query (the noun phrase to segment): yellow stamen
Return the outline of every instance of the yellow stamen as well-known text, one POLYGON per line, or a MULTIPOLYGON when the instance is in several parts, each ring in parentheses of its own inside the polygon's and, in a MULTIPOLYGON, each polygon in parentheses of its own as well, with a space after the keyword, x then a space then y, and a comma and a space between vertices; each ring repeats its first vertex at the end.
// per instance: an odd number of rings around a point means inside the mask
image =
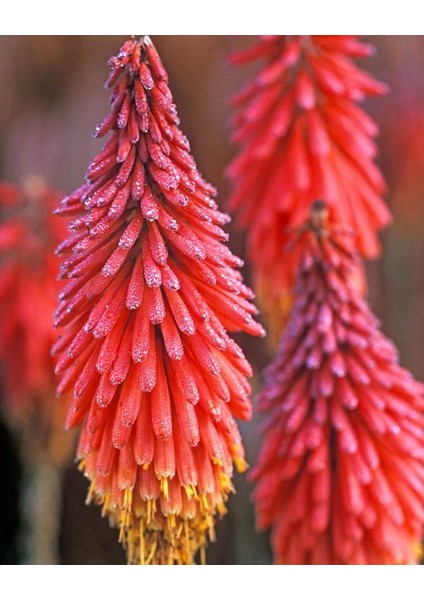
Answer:
POLYGON ((152 544, 152 546, 148 557, 145 564, 147 565, 151 564, 153 558, 155 554, 157 545, 157 541, 155 540, 152 544))
POLYGON ((184 531, 184 545, 185 556, 184 558, 186 562, 189 559, 190 555, 190 545, 189 538, 188 521, 185 519, 183 523, 184 531))
POLYGON ((108 492, 107 495, 106 493, 103 500, 102 513, 102 517, 109 513, 110 505, 111 502, 110 495, 108 492))
POLYGON ((145 544, 144 529, 144 525, 143 520, 141 517, 139 524, 139 529, 140 549, 140 558, 139 563, 142 565, 146 564, 145 563, 145 544))
MULTIPOLYGON (((215 520, 226 513, 226 502, 228 495, 233 489, 230 476, 226 473, 220 458, 213 459, 215 476, 218 481, 217 487, 206 492, 193 483, 180 487, 179 491, 186 496, 181 506, 173 504, 169 499, 174 498, 174 490, 171 485, 179 485, 177 480, 163 477, 159 479, 160 489, 159 499, 141 497, 137 486, 133 489, 125 488, 120 496, 116 493, 100 491, 96 489, 96 480, 92 481, 89 487, 87 502, 94 501, 102 505, 102 516, 108 515, 111 525, 118 528, 119 538, 127 552, 128 562, 132 564, 193 564, 196 557, 204 565, 206 561, 206 554, 204 548, 208 542, 215 540, 215 520)), ((241 471, 247 466, 240 454, 242 449, 232 447, 231 452, 236 468, 241 471)))
POLYGON ((185 519, 183 522, 182 520, 178 526, 176 533, 177 538, 180 538, 183 528, 184 524, 186 521, 185 519))
POLYGON ((208 511, 209 508, 208 503, 207 497, 206 494, 202 494, 200 498, 201 506, 204 510, 208 511))
POLYGON ((189 485, 184 487, 185 492, 188 499, 194 498, 198 498, 197 493, 196 487, 192 484, 189 485))
POLYGON ((147 502, 147 524, 151 524, 150 523, 155 514, 156 510, 156 501, 153 499, 148 499, 147 502))
POLYGON ((169 498, 169 494, 168 479, 166 478, 161 478, 160 481, 160 489, 163 494, 168 501, 169 498))
POLYGON ((226 492, 230 490, 232 490, 232 486, 231 481, 227 474, 223 472, 219 472, 219 479, 220 485, 222 490, 226 492))
POLYGON ((225 504, 222 502, 220 502, 219 504, 218 502, 217 509, 220 516, 224 516, 227 512, 227 510, 225 504))
POLYGON ((124 492, 123 509, 127 511, 131 510, 132 502, 133 490, 129 488, 125 488, 124 492))
POLYGON ((120 522, 119 529, 119 536, 118 540, 121 544, 124 540, 125 526, 125 522, 123 518, 120 522))
POLYGON ((176 527, 176 525, 175 514, 171 513, 167 515, 167 523, 170 530, 174 530, 176 527))
POLYGON ((245 472, 248 467, 248 463, 241 457, 237 457, 233 459, 235 460, 234 461, 237 471, 241 473, 245 472))
POLYGON ((95 490, 94 481, 91 481, 89 487, 88 493, 86 498, 85 503, 87 505, 91 504, 95 495, 95 490))

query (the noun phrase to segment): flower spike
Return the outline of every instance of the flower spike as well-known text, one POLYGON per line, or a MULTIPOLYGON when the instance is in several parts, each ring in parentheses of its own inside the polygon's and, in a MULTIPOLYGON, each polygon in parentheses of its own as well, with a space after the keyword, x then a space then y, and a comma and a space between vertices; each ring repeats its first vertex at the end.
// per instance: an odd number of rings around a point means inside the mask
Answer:
POLYGON ((250 419, 249 382, 251 367, 227 331, 244 331, 253 335, 264 335, 263 329, 254 319, 253 296, 236 269, 243 263, 224 245, 228 237, 222 228, 229 219, 216 208, 214 188, 203 180, 190 153, 188 141, 178 127, 179 121, 168 83, 167 73, 149 37, 130 38, 109 61, 110 73, 106 86, 112 89, 110 112, 95 131, 98 138, 110 132, 109 138, 87 169, 87 183, 63 200, 58 213, 71 217, 70 234, 59 249, 63 257, 61 277, 67 280, 55 318, 62 331, 55 347, 60 394, 73 389, 73 397, 67 420, 68 428, 82 424, 78 452, 81 468, 91 481, 89 495, 118 528, 130 563, 154 564, 175 563, 190 564, 209 539, 214 539, 214 519, 225 512, 225 505, 231 486, 233 463, 242 471, 245 466, 243 445, 234 417, 250 419))
MULTIPOLYGON (((40 176, 25 176, 21 185, 0 181, 0 356, 1 412, 15 439, 23 471, 20 481, 20 519, 22 526, 22 561, 29 564, 55 564, 58 559, 58 539, 60 519, 61 487, 61 475, 72 454, 74 437, 65 433, 63 427, 67 403, 59 403, 55 397, 56 381, 54 374, 54 363, 50 350, 56 336, 52 315, 57 302, 59 258, 54 255, 54 249, 66 232, 65 223, 55 218, 52 213, 61 196, 60 192, 49 187, 40 176)), ((2 484, 5 489, 8 483, 4 477, 2 484)))
POLYGON ((353 236, 331 224, 329 206, 321 201, 313 205, 310 218, 299 238, 302 248, 294 291, 293 307, 275 358, 265 372, 265 383, 258 399, 259 410, 264 414, 263 443, 252 475, 256 485, 254 493, 258 527, 272 529, 272 546, 276 563, 286 564, 415 564, 424 528, 423 496, 424 492, 424 386, 415 380, 409 372, 399 366, 396 348, 379 330, 379 324, 353 282, 360 264, 353 236))
POLYGON ((334 221, 342 227, 351 227, 357 231, 356 246, 361 255, 368 258, 376 257, 381 250, 376 233, 390 221, 390 214, 382 199, 385 189, 385 183, 375 163, 376 147, 373 139, 378 132, 377 126, 357 104, 368 97, 382 94, 386 88, 356 66, 352 59, 370 54, 373 49, 353 36, 263 36, 250 48, 235 53, 230 60, 237 65, 262 60, 263 66, 256 76, 234 99, 234 114, 232 119, 233 141, 241 148, 227 170, 234 187, 228 204, 247 234, 247 252, 252 266, 256 290, 273 332, 279 337, 291 306, 291 291, 297 266, 297 254, 286 252, 286 243, 290 236, 290 230, 307 220, 310 203, 316 198, 325 198, 332 210, 334 221))
POLYGON ((51 356, 50 349, 55 337, 51 313, 55 307, 58 289, 56 278, 59 262, 53 251, 65 231, 65 226, 50 214, 61 197, 61 193, 48 187, 40 177, 27 177, 21 186, 2 181, 0 187, 0 300, 2 309, 0 320, 0 345, 1 377, 3 392, 3 411, 8 422, 13 429, 17 428, 26 445, 31 439, 31 450, 27 455, 33 459, 39 454, 59 462, 58 449, 68 445, 61 434, 62 428, 59 424, 63 418, 63 409, 56 407, 54 402, 55 390, 54 366, 51 356))

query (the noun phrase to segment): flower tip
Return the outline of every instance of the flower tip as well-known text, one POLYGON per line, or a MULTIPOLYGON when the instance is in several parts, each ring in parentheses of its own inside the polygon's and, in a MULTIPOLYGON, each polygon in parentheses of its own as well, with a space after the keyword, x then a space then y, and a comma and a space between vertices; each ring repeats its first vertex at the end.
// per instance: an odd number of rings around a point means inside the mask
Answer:
POLYGON ((259 337, 263 338, 267 336, 267 332, 263 326, 261 324, 258 330, 259 333, 259 337))
POLYGON ((361 42, 361 49, 366 56, 373 56, 375 55, 377 51, 375 46, 372 44, 361 42))
POLYGON ((385 95, 391 92, 391 89, 389 85, 383 82, 379 82, 378 85, 379 90, 381 95, 385 95))
POLYGON ((225 218, 225 224, 228 224, 232 222, 232 217, 229 213, 225 212, 224 214, 223 212, 223 218, 225 218))
POLYGON ((225 58, 224 62, 225 66, 232 67, 242 63, 245 62, 245 52, 242 48, 242 50, 236 50, 232 52, 225 58))
POLYGON ((248 463, 246 462, 244 458, 240 457, 236 457, 234 460, 235 465, 238 472, 241 473, 245 472, 249 467, 248 463))

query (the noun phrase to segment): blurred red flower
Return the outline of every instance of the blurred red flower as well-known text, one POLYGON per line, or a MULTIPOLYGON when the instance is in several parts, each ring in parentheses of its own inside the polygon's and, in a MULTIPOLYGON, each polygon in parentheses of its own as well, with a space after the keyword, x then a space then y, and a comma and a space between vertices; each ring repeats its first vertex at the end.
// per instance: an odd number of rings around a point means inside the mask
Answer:
POLYGON ((399 365, 395 346, 378 330, 379 324, 351 280, 359 264, 352 237, 329 225, 326 205, 320 202, 314 204, 310 219, 302 234, 303 251, 298 270, 292 311, 275 358, 266 371, 264 387, 258 399, 259 408, 265 415, 263 445, 253 473, 258 527, 272 529, 272 545, 276 563, 293 564, 408 564, 416 562, 424 521, 423 495, 424 491, 424 387, 399 365))
POLYGON ((61 274, 70 280, 62 292, 55 323, 63 330, 55 346, 60 393, 74 390, 66 426, 82 425, 78 453, 82 469, 91 482, 89 497, 103 505, 103 511, 119 529, 130 563, 193 563, 196 554, 214 534, 214 517, 225 512, 225 502, 230 491, 233 463, 241 470, 245 466, 242 442, 234 417, 250 418, 249 385, 246 378, 252 369, 227 331, 242 331, 261 336, 264 330, 253 319, 252 293, 242 282, 238 268, 242 263, 223 243, 229 238, 221 227, 228 221, 213 202, 214 189, 202 179, 190 154, 189 144, 181 132, 165 69, 149 37, 128 40, 109 62, 110 74, 106 87, 112 87, 111 111, 95 131, 99 137, 111 130, 110 137, 87 170, 87 183, 61 202, 60 215, 72 216, 71 233, 58 249, 64 257, 61 274))
POLYGON ((306 221, 312 200, 324 197, 332 209, 335 223, 353 228, 357 233, 356 242, 359 253, 368 258, 377 257, 380 247, 375 233, 389 222, 391 216, 382 199, 386 184, 374 162, 376 148, 373 139, 378 132, 377 126, 357 104, 370 95, 381 95, 386 87, 355 66, 352 57, 368 56, 373 48, 357 40, 358 36, 295 36, 262 36, 252 47, 233 54, 230 60, 235 64, 246 64, 260 59, 264 64, 260 71, 234 99, 234 114, 232 120, 233 140, 241 148, 227 170, 234 187, 228 204, 247 234, 247 253, 252 265, 255 286, 272 328, 279 334, 287 316, 291 301, 291 291, 299 254, 284 251, 290 228, 306 221))
MULTIPOLYGON (((65 231, 63 223, 53 216, 53 210, 62 195, 58 191, 48 188, 40 178, 27 178, 23 187, 4 182, 0 182, 0 301, 2 309, 0 320, 0 351, 2 398, 2 407, 8 422, 14 427, 23 428, 32 441, 32 453, 35 444, 39 450, 45 449, 44 442, 53 443, 64 436, 59 434, 58 413, 61 417, 59 431, 63 430, 63 411, 55 400, 54 362, 51 356, 51 346, 55 338, 52 315, 57 302, 58 285, 57 278, 59 262, 53 251, 65 231)), ((59 461, 60 449, 56 446, 50 457, 59 461)), ((29 458, 34 458, 29 451, 29 458)))
POLYGON ((385 114, 384 143, 384 152, 387 163, 387 171, 390 175, 390 198, 395 220, 398 228, 403 227, 408 230, 408 236, 417 233, 421 237, 422 227, 424 216, 424 204, 422 199, 424 192, 424 114, 421 99, 409 98, 407 94, 403 95, 394 102, 395 107, 394 112, 398 112, 403 115, 401 119, 394 119, 392 113, 385 114))

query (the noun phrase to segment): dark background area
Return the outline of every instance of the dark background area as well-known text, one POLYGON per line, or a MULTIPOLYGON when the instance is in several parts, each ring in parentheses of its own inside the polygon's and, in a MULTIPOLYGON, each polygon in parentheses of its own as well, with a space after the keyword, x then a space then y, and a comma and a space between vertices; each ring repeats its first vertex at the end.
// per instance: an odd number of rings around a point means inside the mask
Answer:
MULTIPOLYGON (((107 75, 107 60, 126 39, 120 36, 0 36, 0 178, 19 184, 28 175, 42 175, 49 184, 68 193, 82 183, 86 167, 102 144, 90 135, 108 110, 108 93, 102 88, 107 75)), ((394 223, 382 236, 384 252, 381 259, 368 266, 370 303, 383 323, 384 332, 398 345, 402 363, 420 379, 424 379, 424 146, 424 36, 367 36, 366 40, 376 45, 376 55, 360 61, 361 66, 389 85, 391 90, 385 97, 368 100, 365 107, 381 129, 379 162, 389 186, 387 200, 394 213, 394 223)), ((231 97, 256 68, 230 68, 225 62, 230 51, 253 42, 253 36, 207 36, 152 36, 169 74, 171 87, 181 120, 181 127, 191 143, 192 152, 203 176, 218 188, 218 201, 224 210, 229 187, 223 172, 234 151, 229 139, 228 121, 231 97)), ((87 483, 74 464, 69 464, 63 483, 59 561, 63 564, 118 564, 126 562, 115 531, 110 529, 96 506, 85 507, 87 483)), ((271 561, 266 535, 255 534, 253 511, 249 500, 250 488, 245 475, 234 478, 238 494, 229 501, 229 513, 218 526, 218 543, 210 546, 207 555, 208 564, 267 564, 271 561)), ((15 564, 20 561, 19 539, 20 531, 18 490, 21 471, 18 450, 4 425, 0 423, 0 563, 15 564)), ((240 336, 239 340, 255 369, 254 387, 258 388, 261 370, 270 359, 266 341, 240 336)), ((241 423, 249 463, 253 463, 258 443, 258 423, 241 423)), ((243 235, 230 225, 230 246, 239 255, 244 256, 243 235)), ((244 275, 249 279, 248 264, 244 275)))

